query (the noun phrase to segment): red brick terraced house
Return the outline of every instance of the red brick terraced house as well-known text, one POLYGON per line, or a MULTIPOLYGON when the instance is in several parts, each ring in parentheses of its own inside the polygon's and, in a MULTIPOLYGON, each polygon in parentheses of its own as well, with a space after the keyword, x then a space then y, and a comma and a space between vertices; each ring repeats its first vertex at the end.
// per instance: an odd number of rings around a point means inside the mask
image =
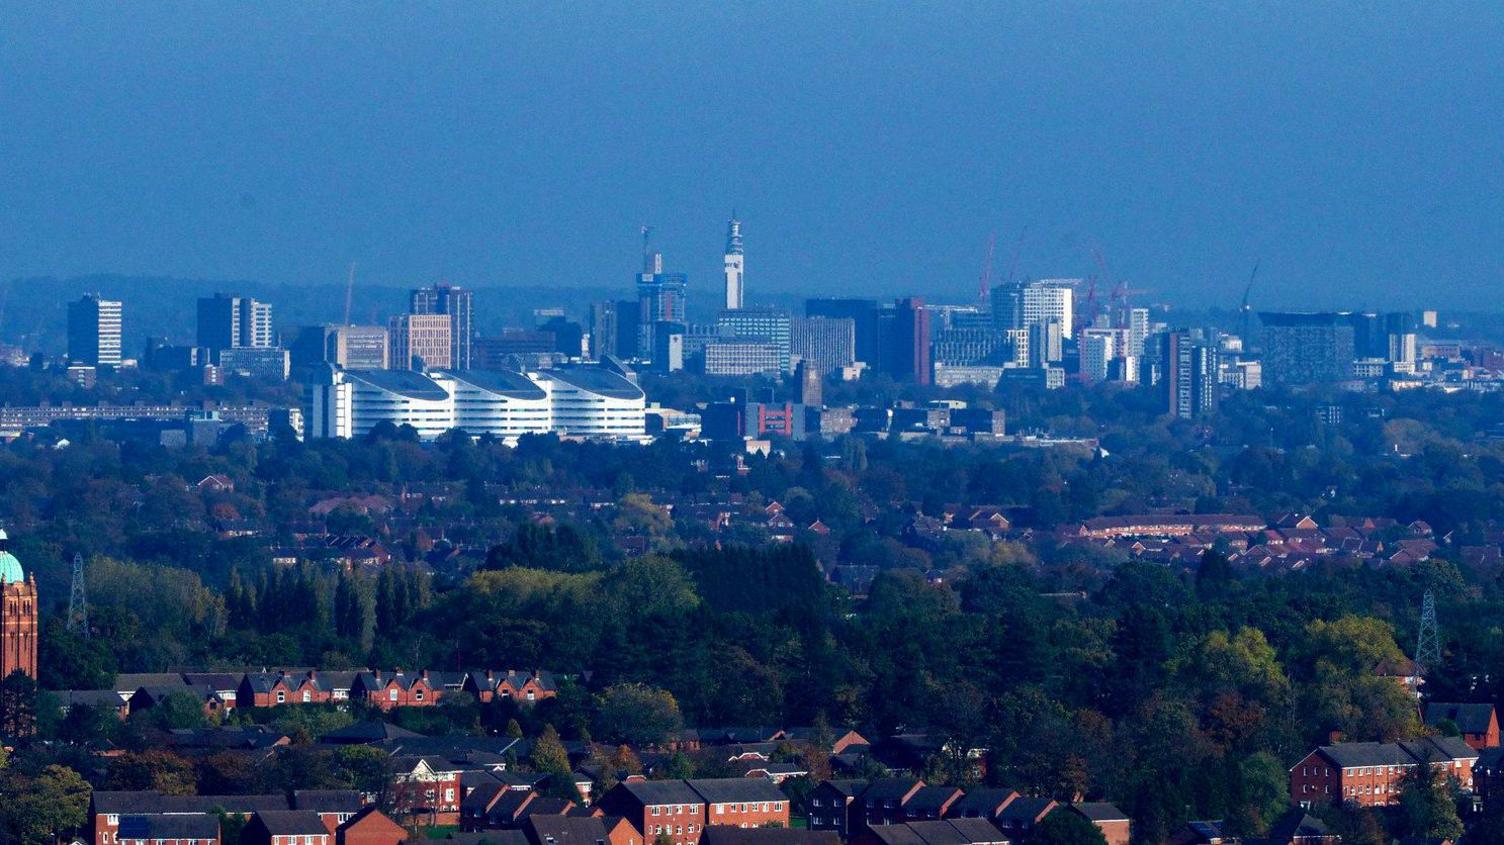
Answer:
POLYGON ((163 794, 153 791, 120 791, 96 790, 91 794, 89 814, 93 845, 119 845, 120 826, 125 818, 135 816, 212 816, 217 809, 231 815, 246 817, 261 810, 285 810, 289 807, 286 797, 280 794, 176 796, 163 794))
POLYGON ((731 826, 743 828, 752 828, 776 825, 788 828, 790 820, 789 800, 772 781, 766 778, 737 778, 696 779, 687 781, 689 787, 705 801, 705 817, 701 829, 706 825, 731 826))
POLYGON ((604 814, 625 817, 646 844, 663 836, 676 845, 697 845, 705 823, 705 799, 684 781, 641 781, 620 783, 605 794, 597 805, 604 814))
POLYGON ((1471 747, 1478 751, 1500 746, 1500 726, 1494 706, 1489 703, 1452 703, 1430 702, 1425 705, 1424 716, 1426 724, 1434 728, 1449 722, 1457 728, 1463 740, 1471 747))
POLYGON ((339 825, 335 833, 335 845, 396 845, 408 839, 408 832, 373 806, 365 808, 339 825))
POLYGON ((558 682, 551 672, 535 670, 529 673, 510 670, 503 672, 486 670, 473 672, 465 679, 463 689, 476 696, 479 701, 486 703, 502 697, 510 698, 520 704, 531 704, 558 695, 558 682))
POLYGON ((1479 754, 1460 739, 1453 737, 1429 737, 1420 740, 1396 743, 1347 743, 1318 747, 1290 769, 1290 788, 1292 800, 1306 808, 1318 803, 1353 803, 1365 807, 1386 806, 1398 802, 1401 780, 1410 770, 1424 762, 1434 766, 1444 776, 1455 778, 1461 789, 1471 791, 1473 787, 1473 768, 1479 754))
POLYGON ((116 841, 121 845, 218 845, 221 831, 219 818, 214 815, 184 815, 146 814, 122 816, 116 841))
POLYGON ((414 675, 405 674, 401 670, 385 675, 379 670, 357 674, 351 688, 350 695, 352 701, 361 701, 385 711, 398 707, 413 706, 433 706, 440 697, 424 671, 414 675))
POLYGON ((259 812, 253 815, 241 833, 240 845, 332 845, 334 837, 325 826, 318 814, 308 811, 279 810, 259 812))

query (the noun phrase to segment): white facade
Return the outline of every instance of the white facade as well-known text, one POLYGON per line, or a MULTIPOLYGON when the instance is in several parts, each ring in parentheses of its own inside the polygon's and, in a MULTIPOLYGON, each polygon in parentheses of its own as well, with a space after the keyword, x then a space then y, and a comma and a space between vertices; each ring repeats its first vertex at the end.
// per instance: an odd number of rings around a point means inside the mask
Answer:
POLYGON ((595 368, 546 371, 534 374, 488 371, 471 371, 421 373, 410 371, 349 371, 332 368, 323 384, 310 384, 305 402, 307 437, 360 437, 384 423, 415 428, 421 440, 432 440, 455 428, 474 436, 491 435, 512 443, 526 433, 556 433, 562 436, 639 440, 645 437, 645 396, 638 386, 617 373, 595 368))
POLYGON ((1024 288, 1022 305, 1024 325, 1042 324, 1049 319, 1053 318, 1059 321, 1063 336, 1069 338, 1074 336, 1073 310, 1074 280, 1054 279, 1030 283, 1024 288))
POLYGON ((1117 352, 1118 330, 1106 329, 1084 329, 1081 335, 1079 348, 1080 358, 1080 373, 1083 380, 1093 382, 1106 381, 1109 376, 1111 362, 1117 352))
POLYGON ((744 308, 744 285, 743 281, 744 265, 744 255, 739 221, 734 217, 729 221, 726 252, 724 256, 725 291, 725 308, 729 310, 744 308))

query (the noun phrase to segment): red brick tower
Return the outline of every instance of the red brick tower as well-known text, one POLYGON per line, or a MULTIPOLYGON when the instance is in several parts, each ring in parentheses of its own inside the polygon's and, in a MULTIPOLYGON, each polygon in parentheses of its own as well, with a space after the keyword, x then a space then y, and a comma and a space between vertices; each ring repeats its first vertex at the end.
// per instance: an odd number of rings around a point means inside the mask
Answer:
POLYGON ((26 576, 19 562, 8 550, 8 540, 4 531, 0 529, 0 678, 8 677, 11 673, 19 670, 32 678, 37 679, 38 619, 38 605, 35 578, 26 576))

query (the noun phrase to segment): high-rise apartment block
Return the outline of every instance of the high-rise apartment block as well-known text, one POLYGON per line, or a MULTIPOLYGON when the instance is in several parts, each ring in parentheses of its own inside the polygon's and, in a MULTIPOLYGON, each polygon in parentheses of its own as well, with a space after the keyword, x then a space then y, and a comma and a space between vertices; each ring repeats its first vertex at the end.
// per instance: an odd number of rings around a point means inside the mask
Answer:
POLYGON ((198 300, 197 319, 197 345, 209 349, 215 356, 220 350, 240 348, 270 348, 275 345, 274 340, 271 305, 248 297, 238 297, 216 294, 198 300))
POLYGON ((473 291, 449 284, 435 284, 429 287, 415 289, 410 292, 410 315, 448 315, 450 349, 448 359, 455 368, 467 369, 473 366, 474 325, 473 320, 473 291))
POLYGON ((1173 331, 1161 335, 1164 370, 1163 381, 1167 396, 1167 414, 1184 419, 1193 419, 1213 410, 1216 406, 1219 377, 1218 354, 1213 346, 1194 338, 1188 331, 1173 331))
POLYGON ((69 361, 92 366, 118 366, 122 360, 122 305, 120 301, 102 299, 98 294, 91 294, 69 304, 67 334, 69 361))

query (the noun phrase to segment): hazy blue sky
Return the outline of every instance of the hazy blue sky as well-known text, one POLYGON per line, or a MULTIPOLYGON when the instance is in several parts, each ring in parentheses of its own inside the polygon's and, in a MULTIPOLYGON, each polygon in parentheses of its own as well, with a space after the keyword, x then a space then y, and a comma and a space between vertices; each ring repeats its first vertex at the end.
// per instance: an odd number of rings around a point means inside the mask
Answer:
POLYGON ((975 290, 988 232, 997 231, 997 275, 1004 275, 1024 228, 1018 273, 1035 276, 1091 274, 1098 244, 1111 272, 1162 299, 1234 304, 1255 257, 1263 259, 1255 305, 1422 305, 1497 307, 1504 256, 1504 14, 1498 4, 926 3, 436 4, 29 3, 0 4, 0 276, 113 272, 289 282, 339 281, 353 259, 368 282, 627 284, 638 263, 638 225, 653 223, 670 269, 690 271, 694 287, 715 296, 725 220, 734 204, 745 221, 749 291, 916 293, 963 299, 975 290))

